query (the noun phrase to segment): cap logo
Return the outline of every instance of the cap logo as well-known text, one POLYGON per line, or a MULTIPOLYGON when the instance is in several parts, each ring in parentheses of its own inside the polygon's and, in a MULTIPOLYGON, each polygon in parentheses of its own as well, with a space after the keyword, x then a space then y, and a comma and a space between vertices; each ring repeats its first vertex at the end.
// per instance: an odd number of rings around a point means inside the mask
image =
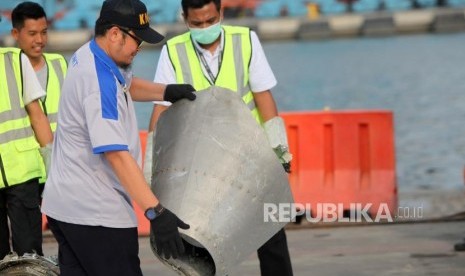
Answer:
POLYGON ((140 25, 145 25, 149 23, 149 17, 147 13, 143 13, 139 14, 139 17, 140 25))

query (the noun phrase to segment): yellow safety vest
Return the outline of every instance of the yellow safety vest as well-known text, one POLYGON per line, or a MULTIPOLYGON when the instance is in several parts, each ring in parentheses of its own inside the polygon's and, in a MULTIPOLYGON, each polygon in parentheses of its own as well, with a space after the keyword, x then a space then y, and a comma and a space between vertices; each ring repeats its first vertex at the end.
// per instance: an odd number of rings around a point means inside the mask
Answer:
POLYGON ((23 81, 21 73, 21 64, 20 49, 12 48, 0 48, 0 189, 11 186, 23 183, 32 179, 41 177, 43 173, 43 163, 38 150, 39 146, 35 138, 28 115, 25 108, 22 96, 23 92, 23 81))
POLYGON ((67 71, 67 65, 66 61, 62 55, 49 53, 44 53, 44 57, 46 61, 48 72, 46 91, 46 96, 44 100, 41 100, 41 105, 44 112, 47 116, 50 123, 51 129, 53 133, 56 131, 57 123, 57 115, 62 84, 67 71))
MULTIPOLYGON (((44 53, 44 58, 46 62, 48 72, 47 76, 46 93, 46 97, 40 100, 42 109, 47 117, 49 121, 52 132, 55 133, 57 126, 57 116, 59 104, 61 93, 61 89, 67 70, 67 65, 66 61, 63 56, 59 54, 49 53, 44 53)), ((46 170, 44 165, 43 167, 43 176, 39 181, 41 184, 46 182, 46 170)))
POLYGON ((252 53, 252 49, 249 28, 232 26, 223 26, 224 34, 224 43, 221 66, 218 69, 218 74, 214 83, 211 83, 209 79, 205 76, 202 70, 201 60, 196 52, 195 47, 191 39, 190 32, 177 36, 167 41, 168 54, 172 63, 176 76, 177 83, 185 83, 190 84, 197 90, 202 90, 214 85, 226 88, 239 93, 245 103, 251 111, 255 119, 261 124, 262 120, 255 104, 249 81, 249 66, 252 53))

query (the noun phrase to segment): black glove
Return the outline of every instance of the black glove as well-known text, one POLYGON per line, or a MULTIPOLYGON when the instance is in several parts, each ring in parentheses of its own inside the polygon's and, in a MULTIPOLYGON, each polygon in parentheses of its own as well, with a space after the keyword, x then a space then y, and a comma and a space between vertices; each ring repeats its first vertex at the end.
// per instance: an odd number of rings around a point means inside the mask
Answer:
POLYGON ((291 163, 289 162, 287 163, 282 163, 282 165, 286 173, 291 173, 291 163))
POLYGON ((169 259, 171 256, 176 259, 180 254, 184 253, 184 246, 177 227, 184 229, 188 229, 191 227, 185 223, 169 210, 164 208, 162 212, 158 214, 156 218, 150 221, 151 227, 154 237, 158 255, 160 256, 164 253, 165 258, 169 259))
POLYGON ((173 103, 181 99, 186 98, 192 101, 196 98, 196 95, 192 92, 195 92, 195 89, 189 84, 168 84, 165 89, 163 100, 166 101, 173 103))

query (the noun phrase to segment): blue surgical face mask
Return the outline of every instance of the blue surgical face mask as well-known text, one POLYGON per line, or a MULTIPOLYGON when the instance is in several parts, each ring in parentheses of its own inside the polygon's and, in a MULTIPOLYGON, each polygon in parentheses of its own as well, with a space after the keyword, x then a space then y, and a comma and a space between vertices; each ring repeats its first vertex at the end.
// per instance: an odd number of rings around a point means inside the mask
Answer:
POLYGON ((217 23, 206 28, 195 28, 189 27, 189 29, 191 33, 192 38, 196 41, 201 44, 210 44, 214 42, 220 35, 221 31, 221 25, 219 21, 218 23, 217 23))

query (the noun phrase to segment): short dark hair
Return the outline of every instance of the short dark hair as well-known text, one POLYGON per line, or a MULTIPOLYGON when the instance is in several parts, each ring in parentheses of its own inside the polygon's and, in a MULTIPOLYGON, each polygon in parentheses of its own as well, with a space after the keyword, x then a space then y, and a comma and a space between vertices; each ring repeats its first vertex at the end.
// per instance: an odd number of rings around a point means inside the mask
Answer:
POLYGON ((108 21, 101 18, 98 18, 95 25, 94 32, 95 37, 104 36, 108 30, 114 26, 116 25, 108 21))
POLYGON ((184 17, 187 17, 188 15, 188 9, 191 8, 200 8, 212 2, 214 3, 218 11, 220 11, 221 7, 221 0, 182 0, 182 7, 184 15, 184 17))
POLYGON ((42 18, 47 18, 44 10, 40 4, 33 2, 27 1, 19 4, 14 8, 11 15, 12 23, 13 28, 15 28, 19 29, 23 27, 24 27, 24 22, 28 19, 32 19, 36 20, 42 18))

